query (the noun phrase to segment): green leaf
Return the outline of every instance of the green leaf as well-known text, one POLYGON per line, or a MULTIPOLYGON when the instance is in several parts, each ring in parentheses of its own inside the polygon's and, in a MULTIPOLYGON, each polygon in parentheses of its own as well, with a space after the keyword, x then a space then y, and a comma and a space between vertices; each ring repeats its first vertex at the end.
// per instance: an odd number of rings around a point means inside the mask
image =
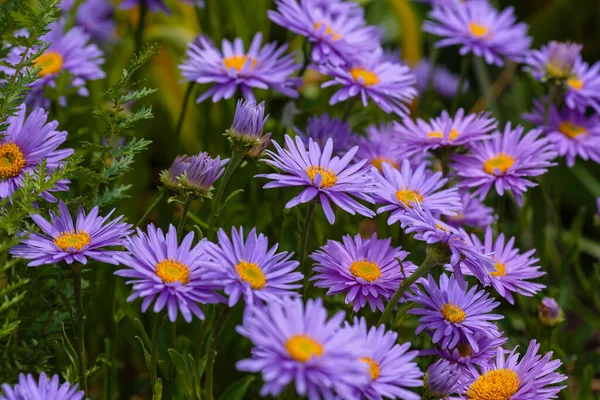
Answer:
POLYGON ((155 393, 152 398, 152 400, 161 400, 162 398, 162 390, 163 386, 162 381, 159 377, 155 385, 155 393))
POLYGON ((194 381, 196 378, 191 370, 188 366, 184 357, 173 348, 169 348, 168 353, 175 367, 178 376, 180 380, 183 387, 184 395, 187 400, 193 400, 195 397, 195 386, 194 381))
POLYGON ((230 385, 223 393, 220 398, 220 400, 243 400, 245 395, 248 388, 251 383, 255 378, 254 376, 247 376, 237 381, 230 385))
POLYGON ((136 335, 135 338, 138 339, 143 350, 145 360, 145 364, 146 366, 148 371, 151 371, 151 356, 149 352, 147 350, 143 340, 141 337, 136 335))
POLYGON ((222 211, 230 201, 236 197, 238 195, 244 192, 244 190, 242 189, 238 189, 233 192, 228 196, 220 207, 219 206, 218 212, 222 211))

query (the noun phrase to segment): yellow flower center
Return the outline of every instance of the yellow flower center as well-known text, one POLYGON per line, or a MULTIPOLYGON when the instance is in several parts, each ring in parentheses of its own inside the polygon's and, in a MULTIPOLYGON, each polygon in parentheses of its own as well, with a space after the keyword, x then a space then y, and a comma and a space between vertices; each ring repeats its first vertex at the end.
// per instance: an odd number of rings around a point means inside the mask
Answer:
POLYGON ((290 337, 286 342, 285 347, 291 357, 296 360, 303 363, 314 357, 320 357, 323 353, 323 346, 312 338, 305 334, 298 334, 290 337))
POLYGON ((382 167, 382 165, 384 162, 389 164, 396 169, 398 169, 398 164, 392 160, 388 158, 384 157, 377 157, 372 160, 372 165, 376 167, 380 172, 383 172, 382 167))
POLYGON ((414 190, 400 188, 395 194, 398 201, 403 203, 410 208, 412 208, 413 204, 417 202, 422 204, 424 198, 418 190, 414 191, 414 190))
POLYGON ((472 356, 473 352, 473 351, 470 345, 465 343, 459 343, 456 347, 461 357, 464 358, 472 356))
POLYGON ((337 173, 327 168, 320 166, 310 166, 306 168, 306 171, 313 184, 315 184, 315 177, 317 173, 321 175, 321 183, 319 188, 330 188, 334 186, 337 182, 338 178, 337 173))
POLYGON ((350 271, 355 277, 359 277, 365 280, 365 281, 372 282, 380 278, 381 274, 381 270, 379 265, 373 262, 368 261, 365 259, 360 261, 353 261, 350 267, 350 271))
POLYGON ((236 55, 232 56, 223 58, 223 62, 225 66, 228 70, 232 68, 236 69, 238 72, 242 70, 246 63, 249 57, 251 59, 250 72, 256 66, 257 62, 255 58, 245 55, 236 55))
POLYGON ((489 371, 482 375, 472 384, 467 392, 467 396, 469 400, 508 400, 518 391, 520 383, 517 373, 509 369, 499 369, 495 370, 489 371))
POLYGON ((236 265, 236 269, 239 275, 242 280, 249 283, 252 289, 261 289, 265 287, 266 283, 266 277, 263 272, 261 268, 255 263, 249 263, 243 260, 238 264, 236 265))
POLYGON ((550 62, 548 62, 546 66, 546 70, 548 74, 549 75, 555 78, 562 79, 566 78, 570 75, 571 71, 571 68, 561 65, 550 62))
POLYGON ((359 358, 359 360, 368 364, 369 365, 371 380, 372 381, 376 380, 379 377, 380 373, 380 369, 379 364, 369 357, 361 357, 363 358, 359 358))
POLYGON ((485 161, 483 167, 484 171, 491 175, 495 175, 495 171, 499 170, 501 174, 505 174, 508 169, 514 164, 515 160, 512 156, 504 153, 499 153, 495 156, 485 161))
MULTIPOLYGON (((332 35, 332 40, 336 41, 343 38, 343 36, 332 29, 330 25, 325 24, 325 34, 328 35, 332 35)), ((322 22, 318 22, 314 24, 314 28, 317 32, 323 24, 322 22)))
POLYGON ((11 141, 7 143, 0 144, 0 178, 3 179, 17 176, 25 165, 26 164, 24 155, 18 146, 11 141))
POLYGON ((560 132, 569 138, 573 139, 581 135, 587 135, 588 133, 587 129, 584 127, 567 121, 563 121, 565 122, 560 123, 558 128, 560 132))
POLYGON ((34 61, 34 65, 41 68, 41 71, 39 73, 40 76, 46 76, 46 75, 58 73, 61 69, 63 65, 63 60, 62 55, 58 53, 53 51, 47 51, 41 55, 34 61))
POLYGON ((482 38, 483 36, 487 35, 489 30, 486 26, 475 22, 471 22, 469 25, 469 29, 472 35, 473 35, 478 38, 482 38))
POLYGON ((350 69, 350 73, 355 81, 359 83, 359 78, 362 78, 365 86, 371 86, 379 83, 380 81, 379 77, 375 73, 363 68, 353 67, 350 69))
POLYGON ((498 276, 500 277, 505 276, 505 264, 498 262, 494 263, 495 271, 490 273, 493 276, 498 276))
POLYGON ((78 251, 82 249, 91 242, 91 237, 88 232, 81 230, 77 231, 73 230, 69 232, 62 232, 54 238, 53 243, 62 250, 66 252, 73 251, 78 251))
POLYGON ((441 311, 443 315, 446 320, 452 323, 460 323, 464 321, 466 317, 466 313, 459 307, 455 305, 451 305, 450 303, 446 303, 443 307, 441 311))
POLYGON ((567 84, 573 89, 577 90, 581 90, 582 89, 584 85, 584 81, 578 78, 572 78, 567 80, 567 84))
POLYGON ((161 278, 164 283, 172 283, 179 282, 183 285, 189 283, 189 279, 190 271, 189 267, 180 261, 171 258, 160 261, 156 265, 156 272, 157 276, 161 278))
MULTIPOLYGON (((443 137, 443 132, 437 131, 433 131, 428 133, 428 137, 431 138, 435 138, 442 139, 443 137)), ((449 135, 449 140, 453 142, 456 138, 460 136, 460 134, 456 129, 452 129, 449 135)))

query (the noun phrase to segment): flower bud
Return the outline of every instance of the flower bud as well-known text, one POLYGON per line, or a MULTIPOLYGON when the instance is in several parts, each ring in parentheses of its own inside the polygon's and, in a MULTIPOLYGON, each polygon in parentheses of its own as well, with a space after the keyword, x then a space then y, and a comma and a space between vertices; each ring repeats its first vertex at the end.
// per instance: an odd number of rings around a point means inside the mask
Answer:
POLYGON ((538 308, 538 318, 542 324, 549 327, 553 327, 557 325, 564 320, 564 312, 559 306, 555 299, 549 297, 545 297, 542 301, 538 308))
POLYGON ((425 380, 426 384, 426 399, 445 399, 454 392, 460 378, 461 373, 460 368, 457 364, 444 359, 440 359, 429 367, 425 380))
POLYGON ((231 128, 226 131, 226 135, 230 141, 233 151, 252 161, 258 159, 264 150, 270 143, 270 134, 263 135, 263 130, 269 115, 265 116, 264 102, 258 104, 253 101, 246 101, 238 100, 233 123, 231 128))

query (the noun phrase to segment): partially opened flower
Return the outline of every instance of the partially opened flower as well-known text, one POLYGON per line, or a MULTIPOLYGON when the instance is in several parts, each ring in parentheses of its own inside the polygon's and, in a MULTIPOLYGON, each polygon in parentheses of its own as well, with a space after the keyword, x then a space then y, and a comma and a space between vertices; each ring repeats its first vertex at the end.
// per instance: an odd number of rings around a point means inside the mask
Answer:
POLYGON ((342 242, 328 240, 327 244, 310 256, 317 263, 313 268, 315 274, 310 280, 316 281, 314 286, 328 289, 327 295, 346 293, 345 304, 352 303, 354 311, 358 311, 368 303, 373 311, 377 308, 383 312, 386 302, 391 298, 404 278, 403 271, 406 276, 410 276, 417 268, 414 264, 405 260, 408 254, 399 247, 391 247, 391 239, 378 239, 374 233, 371 238, 363 239, 358 234, 354 238, 349 235, 344 236, 342 242), (402 260, 402 268, 398 262, 402 260))
POLYGON ((485 206, 482 201, 475 197, 469 191, 464 191, 461 195, 462 210, 455 216, 448 216, 444 219, 446 223, 456 228, 467 227, 482 229, 487 227, 494 223, 496 219, 493 208, 485 206))
POLYGON ((333 152, 337 155, 351 148, 350 144, 353 140, 353 135, 350 127, 348 123, 337 118, 329 117, 326 112, 319 117, 313 116, 308 119, 306 131, 304 132, 295 127, 294 131, 303 141, 306 146, 309 142, 309 138, 318 143, 321 147, 325 145, 328 139, 331 139, 333 143, 333 152))
MULTIPOLYGON (((420 354, 426 356, 438 356, 453 363, 458 365, 463 372, 467 373, 470 364, 481 365, 488 364, 490 359, 494 357, 498 348, 502 347, 509 339, 503 336, 494 337, 490 337, 476 331, 473 336, 477 344, 477 351, 470 345, 466 339, 460 339, 453 349, 444 348, 437 346, 430 349, 422 350, 420 354)), ((503 335, 503 331, 499 334, 503 335)))
POLYGON ((494 136, 489 140, 473 144, 469 154, 456 156, 451 164, 460 180, 457 184, 462 187, 475 188, 474 195, 479 195, 482 200, 493 186, 499 195, 503 196, 505 191, 511 191, 520 206, 522 202, 522 195, 528 188, 537 186, 537 184, 528 179, 546 173, 549 166, 557 165, 551 161, 557 156, 548 138, 541 137, 542 133, 541 129, 535 129, 524 134, 524 128, 519 125, 513 130, 510 121, 506 126, 503 133, 494 136))
POLYGON ((471 52, 476 56, 484 58, 487 63, 502 66, 505 58, 518 62, 522 61, 533 40, 527 34, 528 26, 524 23, 517 23, 513 7, 508 7, 500 12, 486 1, 469 1, 462 4, 455 2, 449 2, 449 4, 436 6, 429 14, 430 19, 424 23, 423 30, 443 38, 436 43, 436 47, 443 47, 456 45, 460 46, 459 52, 462 57, 471 52))
POLYGON ((540 81, 555 80, 563 81, 571 77, 576 63, 581 56, 582 45, 574 43, 551 41, 548 45, 544 45, 538 50, 531 50, 527 55, 525 62, 529 70, 533 77, 540 81))
MULTIPOLYGON (((436 93, 449 99, 453 98, 458 94, 460 81, 459 77, 451 72, 445 67, 438 65, 432 65, 431 60, 423 59, 412 69, 416 78, 416 87, 421 95, 431 88, 436 93)), ((462 88, 462 92, 465 92, 469 86, 467 82, 465 82, 462 88)))
POLYGON ((258 159, 266 148, 270 143, 271 133, 263 134, 264 127, 269 117, 264 115, 265 111, 264 102, 258 103, 240 99, 237 103, 232 126, 226 131, 226 135, 230 141, 233 151, 237 152, 247 159, 254 161, 258 159))
POLYGON ((577 110, 584 114, 588 106, 594 108, 596 113, 600 113, 600 62, 596 62, 591 66, 580 58, 578 58, 573 68, 573 72, 571 76, 566 82, 565 102, 569 108, 577 110))
POLYGON ((550 327, 554 327, 560 323, 564 321, 564 311, 560 307, 556 300, 550 297, 544 297, 541 303, 538 307, 538 318, 541 323, 546 326, 550 327))
POLYGON ((250 101, 255 101, 253 89, 271 89, 293 98, 297 97, 296 87, 300 84, 299 78, 289 77, 301 67, 293 61, 293 54, 284 55, 288 45, 279 46, 274 42, 261 47, 262 35, 259 31, 254 37, 247 52, 244 48, 244 44, 240 38, 235 39, 233 43, 224 39, 221 52, 208 38, 202 36, 189 44, 187 52, 188 58, 179 67, 185 81, 213 85, 196 100, 201 102, 212 96, 213 102, 231 98, 239 88, 244 98, 250 101))
POLYGON ((491 338, 497 338, 501 335, 496 325, 492 321, 502 319, 502 315, 489 313, 501 303, 492 300, 488 294, 474 286, 463 290, 459 285, 453 275, 442 274, 439 281, 439 286, 431 275, 422 283, 423 289, 415 289, 415 300, 424 308, 414 308, 407 313, 419 315, 419 324, 415 334, 425 331, 432 336, 432 341, 445 349, 454 349, 458 344, 460 340, 466 341, 474 351, 479 351, 479 344, 475 337, 475 332, 491 338))
POLYGON ((243 295, 246 305, 262 305, 267 303, 280 301, 284 297, 290 297, 297 296, 296 290, 302 287, 301 281, 304 275, 296 270, 300 262, 291 259, 294 253, 282 252, 277 253, 278 244, 268 249, 268 238, 252 229, 246 238, 242 228, 237 229, 231 228, 231 240, 222 228, 218 233, 218 244, 211 243, 207 246, 206 251, 210 258, 209 262, 204 263, 207 278, 220 283, 224 288, 225 293, 229 298, 229 306, 233 307, 243 295))
POLYGON ((296 391, 301 396, 307 396, 309 400, 327 399, 334 398, 335 394, 343 398, 352 398, 354 386, 364 387, 369 381, 369 367, 358 358, 364 355, 364 338, 354 329, 340 329, 345 316, 341 310, 328 319, 328 314, 320 299, 309 299, 305 306, 299 298, 293 299, 285 298, 280 302, 273 302, 262 308, 254 308, 252 315, 245 319, 243 325, 237 327, 238 333, 248 338, 254 346, 251 358, 238 361, 236 366, 240 371, 261 372, 265 383, 260 392, 261 396, 279 396, 287 385, 294 382, 296 391))
POLYGON ((160 179, 164 186, 170 191, 176 194, 183 194, 197 198, 212 198, 213 183, 224 173, 224 167, 230 159, 221 160, 219 155, 215 158, 210 157, 205 151, 194 156, 178 156, 169 169, 161 172, 160 179))
POLYGON ((130 278, 126 283, 132 285, 134 293, 128 297, 127 301, 132 301, 138 298, 143 298, 142 311, 145 313, 155 299, 153 310, 156 314, 166 308, 170 321, 175 322, 179 312, 187 322, 192 322, 192 314, 204 320, 204 314, 198 304, 210 304, 225 301, 223 297, 215 292, 223 287, 221 283, 207 280, 205 270, 201 267, 209 260, 204 250, 209 242, 205 239, 193 246, 194 232, 188 233, 179 245, 175 227, 171 224, 166 235, 151 223, 145 232, 138 228, 137 235, 126 239, 125 246, 130 253, 119 257, 119 262, 128 268, 116 270, 115 275, 130 278))
POLYGON ((58 205, 60 213, 59 217, 50 210, 50 222, 38 214, 30 214, 31 218, 41 229, 43 233, 22 233, 21 243, 11 248, 10 253, 14 256, 31 260, 28 265, 33 266, 58 263, 63 261, 68 264, 77 263, 86 264, 89 258, 105 263, 118 264, 114 257, 119 256, 124 252, 110 249, 121 245, 131 230, 131 225, 121 222, 122 216, 109 221, 114 209, 105 217, 98 216, 99 208, 94 206, 87 215, 82 206, 79 210, 75 223, 65 203, 61 200, 58 205))
POLYGON ((456 391, 459 385, 459 381, 462 375, 460 367, 456 364, 444 359, 440 359, 428 368, 426 376, 426 393, 429 397, 426 398, 445 399, 456 391))
POLYGON ((375 181, 369 171, 370 166, 366 165, 366 160, 353 164, 349 164, 359 148, 354 147, 341 157, 332 157, 333 147, 333 141, 328 139, 323 149, 309 137, 308 151, 300 138, 296 137, 295 142, 290 136, 285 135, 286 149, 273 142, 277 152, 267 151, 269 158, 266 162, 284 172, 256 175, 273 180, 263 188, 286 187, 305 187, 303 191, 286 204, 286 208, 291 208, 299 204, 308 202, 314 199, 318 199, 329 222, 333 224, 335 220, 335 215, 331 207, 330 200, 345 211, 353 215, 357 213, 371 218, 375 213, 354 199, 352 196, 372 203, 373 199, 368 194, 375 192, 375 181))
POLYGON ((11 387, 9 384, 2 384, 2 389, 3 395, 0 395, 0 400, 83 400, 85 393, 78 389, 78 384, 72 386, 68 381, 60 385, 60 379, 58 374, 49 379, 43 371, 37 380, 30 374, 19 374, 19 378, 18 383, 11 387))

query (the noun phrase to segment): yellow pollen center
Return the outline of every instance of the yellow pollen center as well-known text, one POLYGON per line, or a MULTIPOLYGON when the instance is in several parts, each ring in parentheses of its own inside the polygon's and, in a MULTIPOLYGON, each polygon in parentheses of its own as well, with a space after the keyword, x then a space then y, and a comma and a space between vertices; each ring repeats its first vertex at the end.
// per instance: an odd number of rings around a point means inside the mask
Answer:
POLYGON ((493 277, 494 276, 500 277, 505 276, 505 264, 498 262, 494 263, 495 271, 490 273, 493 277))
POLYGON ((190 271, 189 267, 180 261, 171 258, 160 261, 156 265, 156 272, 157 276, 161 278, 164 283, 172 283, 179 282, 183 285, 189 283, 189 279, 190 271))
POLYGON ((61 69, 63 65, 63 60, 62 55, 58 53, 53 51, 47 51, 41 55, 34 61, 34 65, 41 68, 41 71, 39 73, 40 76, 46 76, 46 75, 58 73, 61 69))
POLYGON ((352 67, 350 70, 351 75, 356 82, 359 82, 359 78, 362 78, 365 86, 371 86, 379 83, 380 81, 379 77, 374 73, 366 69, 356 67, 352 67))
POLYGON ((450 231, 440 224, 438 223, 436 223, 436 228, 441 230, 446 233, 450 233, 450 231))
POLYGON ((469 25, 469 29, 472 35, 473 35, 478 38, 482 38, 483 36, 487 35, 489 31, 487 27, 481 24, 475 22, 471 22, 469 25))
POLYGON ((489 159, 484 162, 483 168, 485 172, 492 175, 496 175, 495 171, 498 170, 500 171, 500 174, 505 174, 508 169, 514 164, 515 160, 512 156, 502 153, 498 153, 496 156, 489 159))
POLYGON ((567 80, 567 84, 573 89, 577 90, 581 90, 583 88, 584 84, 583 80, 576 78, 572 78, 567 80))
POLYGON ((296 360, 303 363, 314 357, 320 357, 323 353, 323 346, 312 338, 305 334, 298 334, 290 337, 285 344, 286 349, 291 357, 296 360))
POLYGON ((470 345, 465 343, 459 343, 456 347, 461 357, 464 358, 472 356, 473 352, 473 351, 470 345))
MULTIPOLYGON (((325 24, 325 34, 327 35, 331 35, 333 40, 336 41, 343 38, 343 36, 332 29, 330 25, 325 24)), ((323 24, 322 22, 318 22, 314 24, 314 28, 317 32, 323 24)))
POLYGON ((413 204, 417 202, 422 204, 424 198, 418 190, 414 191, 414 190, 400 188, 395 194, 398 201, 403 203, 410 208, 412 208, 413 204))
POLYGON ((78 251, 82 249, 91 242, 91 237, 88 232, 82 230, 76 231, 73 230, 69 232, 62 232, 54 238, 53 243, 58 247, 65 252, 78 251))
POLYGON ((482 375, 472 384, 467 392, 467 396, 469 400, 510 400, 513 395, 518 391, 520 383, 517 373, 509 369, 498 369, 496 370, 489 371, 482 375))
POLYGON ((379 265, 373 262, 368 261, 366 259, 359 261, 353 261, 350 266, 350 272, 356 277, 364 279, 365 281, 372 282, 380 278, 381 274, 381 270, 379 265))
POLYGON ((236 269, 239 275, 242 280, 249 283, 252 289, 261 289, 265 287, 266 283, 266 277, 263 272, 261 268, 255 263, 250 263, 242 260, 239 264, 236 265, 236 269))
POLYGON ((379 364, 369 357, 360 357, 359 360, 368 364, 369 366, 370 371, 371 381, 374 381, 379 377, 380 373, 380 369, 379 364))
POLYGON ((232 56, 223 58, 223 62, 227 70, 233 68, 240 72, 245 65, 249 57, 251 60, 251 62, 249 70, 251 71, 255 67, 257 62, 255 58, 245 55, 236 55, 232 56))
POLYGON ((398 164, 392 160, 388 158, 384 157, 377 157, 372 160, 372 165, 376 167, 380 172, 383 172, 382 168, 382 164, 384 163, 388 163, 389 164, 396 169, 398 169, 398 164))
POLYGON ((0 178, 3 179, 17 176, 26 163, 25 160, 24 155, 18 146, 11 141, 11 142, 0 144, 0 178))
POLYGON ((337 182, 338 178, 337 173, 327 168, 320 166, 310 166, 306 168, 306 171, 313 184, 315 184, 315 177, 317 173, 321 175, 321 182, 319 188, 330 188, 334 186, 337 182))
POLYGON ((455 305, 451 305, 450 303, 446 303, 443 307, 441 311, 443 315, 446 320, 452 323, 460 323, 464 321, 466 317, 466 313, 459 307, 455 305))
MULTIPOLYGON (((428 137, 430 138, 434 138, 443 139, 443 132, 437 131, 433 131, 428 133, 428 137)), ((452 129, 449 135, 449 140, 453 142, 456 138, 460 136, 460 134, 456 129, 452 129)))
POLYGON ((558 128, 560 132, 569 138, 573 139, 581 135, 586 135, 589 133, 585 127, 565 121, 560 123, 558 128))
POLYGON ((569 76, 571 72, 571 68, 565 68, 564 66, 552 63, 553 62, 548 62, 546 66, 547 74, 555 78, 562 79, 563 79, 569 76))

